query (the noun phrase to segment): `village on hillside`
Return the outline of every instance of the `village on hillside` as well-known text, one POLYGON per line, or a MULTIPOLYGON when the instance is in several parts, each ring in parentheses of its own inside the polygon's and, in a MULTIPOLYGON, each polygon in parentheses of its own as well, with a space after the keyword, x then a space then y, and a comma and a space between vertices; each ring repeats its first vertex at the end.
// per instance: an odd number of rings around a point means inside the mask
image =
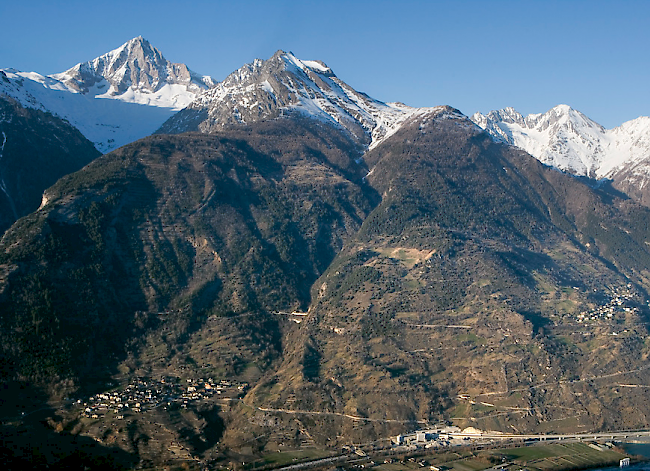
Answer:
POLYGON ((95 419, 100 418, 109 412, 113 413, 117 419, 122 419, 125 412, 138 413, 150 409, 161 407, 165 408, 174 407, 186 408, 190 402, 216 396, 226 399, 238 398, 244 395, 248 388, 248 384, 224 380, 216 381, 212 378, 204 379, 186 379, 182 381, 173 377, 163 377, 157 380, 142 378, 137 378, 131 381, 126 387, 107 392, 97 394, 84 401, 78 400, 77 405, 83 407, 83 416, 95 419))

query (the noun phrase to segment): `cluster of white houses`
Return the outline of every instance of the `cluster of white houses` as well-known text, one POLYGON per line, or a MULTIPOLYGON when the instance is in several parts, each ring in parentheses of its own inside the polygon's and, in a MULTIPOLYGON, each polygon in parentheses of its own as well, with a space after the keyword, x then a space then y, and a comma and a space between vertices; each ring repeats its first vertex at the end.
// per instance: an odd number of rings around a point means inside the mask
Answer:
POLYGON ((631 283, 624 287, 615 288, 612 293, 610 300, 606 304, 598 306, 590 311, 583 311, 576 315, 576 320, 581 323, 603 320, 613 320, 618 316, 627 313, 634 313, 638 314, 640 310, 638 307, 634 306, 635 296, 631 289, 631 283))
POLYGON ((100 418, 110 411, 119 419, 124 418, 122 414, 128 411, 137 413, 155 407, 177 405, 185 408, 189 402, 203 399, 216 395, 221 395, 225 397, 238 397, 244 394, 248 387, 247 383, 238 383, 224 380, 216 381, 211 378, 207 379, 187 379, 181 382, 175 378, 166 377, 156 380, 137 378, 124 388, 91 396, 82 404, 81 400, 77 401, 78 405, 83 405, 83 416, 90 418, 100 418))

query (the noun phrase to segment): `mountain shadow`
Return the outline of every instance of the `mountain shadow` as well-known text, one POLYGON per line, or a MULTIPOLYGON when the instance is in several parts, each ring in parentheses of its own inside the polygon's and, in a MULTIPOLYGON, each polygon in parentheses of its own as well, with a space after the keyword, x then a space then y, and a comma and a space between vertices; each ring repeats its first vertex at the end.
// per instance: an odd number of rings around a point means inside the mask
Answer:
POLYGON ((78 170, 102 154, 77 130, 66 121, 49 113, 22 107, 17 101, 5 96, 0 96, 0 235, 18 219, 38 209, 45 189, 52 185, 61 177, 78 170))

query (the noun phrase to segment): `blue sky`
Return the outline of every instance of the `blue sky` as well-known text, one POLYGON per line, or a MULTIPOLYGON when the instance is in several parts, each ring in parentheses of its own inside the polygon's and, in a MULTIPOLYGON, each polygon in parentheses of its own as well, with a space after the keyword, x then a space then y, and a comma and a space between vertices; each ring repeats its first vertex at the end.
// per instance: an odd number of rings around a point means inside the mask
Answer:
POLYGON ((564 102, 609 128, 641 115, 650 116, 650 94, 647 90, 650 76, 650 1, 570 1, 513 1, 483 0, 429 1, 335 0, 213 1, 196 0, 183 6, 177 1, 140 2, 135 0, 106 2, 64 1, 0 1, 0 66, 48 74, 58 72, 112 50, 133 37, 143 35, 170 60, 185 63, 192 69, 220 80, 235 69, 255 58, 268 58, 278 49, 294 52, 298 58, 324 60, 340 78, 357 89, 383 101, 400 101, 413 106, 449 104, 467 114, 512 106, 524 114, 542 112, 564 102))

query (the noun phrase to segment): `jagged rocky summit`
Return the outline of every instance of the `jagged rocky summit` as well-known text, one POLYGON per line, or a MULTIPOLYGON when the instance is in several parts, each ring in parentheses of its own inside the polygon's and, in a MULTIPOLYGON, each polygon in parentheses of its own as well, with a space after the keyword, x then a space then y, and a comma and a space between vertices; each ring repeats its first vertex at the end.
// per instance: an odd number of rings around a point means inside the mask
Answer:
MULTIPOLYGON (((165 59, 162 53, 141 36, 129 41, 118 48, 90 61, 78 64, 64 72, 51 76, 71 89, 84 94, 90 93, 95 87, 104 93, 95 96, 118 97, 127 102, 130 98, 126 96, 130 91, 134 99, 130 100, 145 104, 151 103, 151 97, 147 98, 146 94, 155 94, 166 88, 174 89, 176 85, 180 92, 185 91, 197 94, 214 85, 213 79, 208 76, 202 76, 192 71, 184 64, 171 62, 165 59)), ((177 109, 186 106, 185 100, 192 95, 188 93, 180 93, 171 97, 165 103, 177 109)))
POLYGON ((190 103, 201 92, 214 85, 213 78, 192 72, 185 64, 173 63, 164 58, 161 52, 140 36, 129 41, 118 48, 90 61, 78 64, 64 72, 47 76, 34 72, 23 72, 12 69, 0 69, 0 95, 6 95, 16 100, 24 107, 46 111, 65 119, 80 130, 84 136, 93 142, 98 150, 105 152, 151 134, 170 116, 190 103))

